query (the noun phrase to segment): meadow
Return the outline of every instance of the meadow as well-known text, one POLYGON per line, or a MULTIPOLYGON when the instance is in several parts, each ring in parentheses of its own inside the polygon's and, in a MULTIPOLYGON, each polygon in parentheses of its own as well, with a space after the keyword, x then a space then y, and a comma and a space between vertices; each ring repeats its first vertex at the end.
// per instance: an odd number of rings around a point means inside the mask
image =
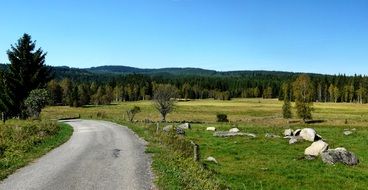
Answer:
MULTIPOLYGON (((196 100, 184 102, 178 102, 174 112, 168 115, 167 120, 171 122, 189 121, 193 122, 192 129, 186 132, 186 140, 192 140, 200 145, 201 159, 196 170, 196 163, 188 163, 188 159, 178 160, 173 159, 173 155, 181 156, 175 150, 165 147, 159 138, 154 138, 156 125, 141 121, 160 121, 160 115, 153 107, 151 101, 123 102, 105 106, 88 106, 79 108, 61 107, 49 107, 43 110, 42 115, 43 119, 51 119, 67 117, 79 117, 91 119, 101 119, 114 121, 128 126, 149 142, 147 152, 154 153, 153 167, 157 177, 156 182, 161 189, 200 189, 201 186, 186 187, 187 182, 204 183, 217 183, 221 184, 210 188, 251 189, 366 189, 368 185, 366 178, 368 174, 368 154, 366 150, 368 143, 368 131, 366 127, 368 123, 368 109, 366 105, 350 103, 314 103, 313 118, 321 121, 313 124, 302 124, 298 119, 286 120, 282 118, 281 111, 282 102, 275 99, 236 99, 229 101, 207 100, 196 100), (284 129, 290 128, 294 129, 312 126, 324 138, 331 148, 344 147, 357 154, 361 162, 356 166, 346 166, 341 164, 331 165, 324 164, 321 159, 311 160, 304 159, 304 149, 309 146, 311 142, 305 142, 289 145, 288 139, 265 137, 266 132, 282 136, 284 129), (219 130, 228 130, 232 127, 238 127, 241 131, 255 133, 257 138, 243 137, 221 138, 213 136, 213 132, 204 130, 210 126, 215 127, 219 130), (128 123, 125 115, 126 111, 134 106, 139 106, 142 111, 135 116, 136 123, 128 123), (228 115, 229 123, 216 123, 216 113, 224 113, 228 115), (356 129, 352 135, 347 136, 343 135, 344 129, 352 129, 356 129), (215 157, 219 164, 205 161, 208 156, 215 157), (199 176, 192 174, 203 170, 197 168, 206 168, 199 176)), ((166 126, 162 122, 161 127, 166 126)))

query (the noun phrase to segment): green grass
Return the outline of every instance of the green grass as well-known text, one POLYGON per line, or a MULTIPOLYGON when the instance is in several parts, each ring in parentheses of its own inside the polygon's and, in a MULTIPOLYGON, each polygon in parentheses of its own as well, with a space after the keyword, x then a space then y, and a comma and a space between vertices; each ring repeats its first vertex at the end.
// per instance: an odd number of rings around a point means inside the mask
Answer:
POLYGON ((153 153, 153 168, 157 177, 156 183, 160 189, 199 189, 201 185, 193 186, 185 186, 189 183, 202 184, 202 189, 207 183, 217 184, 211 189, 228 187, 234 189, 366 189, 368 182, 365 178, 368 174, 368 154, 366 150, 368 146, 368 131, 366 127, 368 123, 368 106, 354 103, 315 103, 313 115, 314 119, 324 120, 324 122, 309 125, 296 122, 289 124, 281 115, 282 102, 274 99, 235 99, 231 101, 205 100, 196 100, 188 102, 178 102, 175 111, 167 116, 168 121, 194 121, 200 122, 204 124, 194 124, 192 129, 187 132, 186 139, 196 141, 200 146, 202 160, 196 164, 167 142, 157 140, 164 137, 155 135, 155 125, 140 123, 127 123, 124 115, 125 111, 135 106, 139 106, 142 112, 136 115, 136 120, 142 121, 146 119, 159 122, 160 116, 149 101, 125 102, 107 106, 90 106, 82 108, 56 107, 50 107, 44 110, 41 117, 48 118, 57 118, 62 116, 72 117, 80 114, 82 118, 87 118, 108 120, 127 125, 139 135, 149 142, 146 152, 153 153), (324 164, 320 159, 310 161, 303 158, 304 149, 309 146, 311 142, 305 142, 289 145, 287 140, 282 138, 268 139, 263 136, 267 133, 273 133, 282 136, 283 129, 290 128, 295 128, 311 127, 316 129, 318 133, 324 137, 332 149, 342 146, 355 153, 360 158, 360 164, 351 167, 339 164, 333 166, 324 164), (226 138, 213 137, 212 132, 204 131, 207 126, 214 126, 220 130, 227 130, 234 126, 239 127, 242 131, 251 132, 257 134, 257 138, 242 137, 226 138), (231 123, 216 123, 216 113, 226 113, 231 123), (356 132, 349 136, 343 136, 344 128, 357 128, 356 132), (209 156, 214 156, 220 164, 209 163, 204 160, 209 156), (191 175, 198 172, 198 175, 191 175))
POLYGON ((0 156, 0 181, 18 169, 26 165, 32 161, 40 157, 54 148, 64 143, 71 137, 73 130, 68 124, 57 124, 53 122, 26 121, 14 120, 9 120, 6 125, 2 124, 0 126, 0 146, 2 150, 0 156))

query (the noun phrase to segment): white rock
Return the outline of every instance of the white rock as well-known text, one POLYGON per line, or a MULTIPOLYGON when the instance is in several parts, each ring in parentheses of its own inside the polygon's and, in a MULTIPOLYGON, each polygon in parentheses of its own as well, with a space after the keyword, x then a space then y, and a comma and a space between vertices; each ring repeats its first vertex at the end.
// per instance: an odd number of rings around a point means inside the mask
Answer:
POLYGON ((286 129, 284 132, 284 136, 292 136, 293 134, 293 130, 291 129, 286 129))
POLYGON ((325 142, 321 140, 314 142, 310 145, 310 146, 305 149, 304 154, 306 155, 313 156, 317 156, 322 152, 327 150, 328 148, 328 144, 325 142))
POLYGON ((206 130, 209 131, 216 131, 216 128, 214 127, 207 127, 206 130))
POLYGON ((210 156, 211 157, 207 157, 206 161, 213 162, 217 164, 218 163, 216 159, 215 158, 210 156))
POLYGON ((303 128, 300 132, 299 136, 308 141, 309 141, 313 142, 315 139, 316 135, 316 131, 314 129, 310 128, 303 128))
POLYGON ((238 128, 232 128, 228 131, 231 132, 236 133, 240 131, 238 128))
POLYGON ((168 132, 172 130, 173 130, 173 125, 168 125, 164 127, 163 130, 163 131, 168 132))
POLYGON ((352 134, 354 132, 350 131, 344 131, 343 134, 347 136, 352 134))
POLYGON ((191 127, 191 125, 189 123, 186 123, 179 125, 178 128, 185 129, 190 129, 191 127))

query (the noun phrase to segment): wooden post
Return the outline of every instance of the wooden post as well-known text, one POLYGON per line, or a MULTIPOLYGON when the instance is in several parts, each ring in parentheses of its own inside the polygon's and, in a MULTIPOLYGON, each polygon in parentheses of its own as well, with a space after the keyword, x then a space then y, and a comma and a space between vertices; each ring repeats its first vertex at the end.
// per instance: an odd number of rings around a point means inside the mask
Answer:
POLYGON ((193 157, 194 161, 199 161, 200 159, 199 145, 195 143, 192 141, 191 140, 191 144, 193 145, 193 157))
POLYGON ((159 131, 159 123, 157 121, 156 126, 156 133, 160 132, 159 131))

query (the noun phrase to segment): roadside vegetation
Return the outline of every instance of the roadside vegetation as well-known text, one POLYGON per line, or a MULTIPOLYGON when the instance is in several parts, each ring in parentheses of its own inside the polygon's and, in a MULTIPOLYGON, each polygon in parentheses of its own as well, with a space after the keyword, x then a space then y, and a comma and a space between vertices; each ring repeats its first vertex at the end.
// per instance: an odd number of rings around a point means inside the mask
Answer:
MULTIPOLYGON (((166 123, 160 123, 158 133, 156 123, 163 119, 151 101, 125 102, 102 106, 89 106, 74 108, 64 106, 50 107, 45 108, 41 114, 42 118, 72 117, 80 114, 81 118, 110 120, 127 126, 149 142, 146 152, 153 153, 153 168, 157 177, 156 183, 160 189, 199 189, 204 184, 211 184, 212 189, 223 189, 227 187, 231 189, 312 189, 335 189, 340 187, 362 189, 368 185, 364 177, 368 174, 368 166, 366 162, 368 155, 366 151, 368 130, 364 127, 368 122, 368 109, 365 105, 350 103, 314 103, 313 119, 324 121, 311 124, 305 124, 299 119, 284 119, 282 113, 283 102, 275 99, 236 99, 229 101, 209 100, 178 101, 173 112, 167 115, 166 123), (359 165, 351 167, 340 164, 332 166, 324 164, 321 160, 304 160, 303 150, 310 145, 306 142, 290 145, 286 139, 280 138, 265 138, 266 133, 282 136, 284 129, 289 128, 295 129, 309 127, 315 128, 322 137, 328 140, 331 147, 343 146, 357 154, 360 160, 359 165), (213 132, 206 131, 206 127, 215 127, 219 130, 226 131, 233 127, 237 127, 242 131, 257 134, 256 138, 243 137, 221 138, 213 136, 213 132), (192 129, 186 131, 185 137, 171 136, 161 131, 164 126, 186 121, 193 122, 192 129), (192 148, 177 148, 181 143, 188 147, 191 140, 200 145, 200 162, 194 162, 191 154, 192 148), (125 112, 135 107, 140 107, 140 112, 135 115, 134 122, 130 122, 125 112), (226 114, 229 122, 217 122, 219 112, 226 114), (349 136, 342 135, 345 128, 350 129, 355 128, 356 132, 349 136), (209 156, 216 158, 218 164, 206 161, 209 156), (168 141, 171 138, 179 138, 176 140, 168 141)), ((293 115, 297 115, 295 109, 291 109, 293 115)), ((293 108, 295 103, 291 103, 293 108)))
POLYGON ((70 137, 73 131, 71 127, 65 124, 57 124, 56 122, 48 121, 29 120, 25 121, 19 120, 9 120, 4 124, 0 124, 0 180, 2 180, 17 169, 22 167, 56 147, 67 141, 70 137))

